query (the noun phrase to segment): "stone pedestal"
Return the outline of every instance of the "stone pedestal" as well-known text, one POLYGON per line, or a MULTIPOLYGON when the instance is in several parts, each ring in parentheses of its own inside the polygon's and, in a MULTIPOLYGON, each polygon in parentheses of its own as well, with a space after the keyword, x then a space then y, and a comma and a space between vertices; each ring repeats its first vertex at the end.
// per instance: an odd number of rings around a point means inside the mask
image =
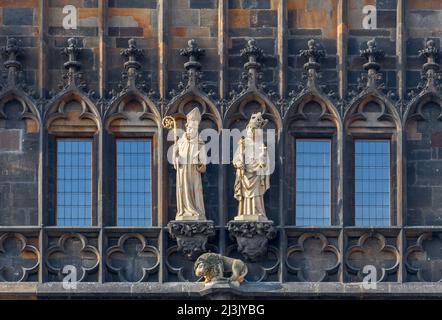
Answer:
POLYGON ((272 239, 276 236, 276 230, 273 226, 273 221, 265 219, 265 221, 246 221, 236 220, 230 221, 227 225, 228 230, 231 238, 236 240, 238 247, 238 252, 240 252, 246 261, 255 262, 261 258, 266 256, 267 253, 268 241, 272 239))
POLYGON ((251 222, 271 222, 266 216, 262 215, 239 215, 235 217, 234 216, 234 221, 251 222))
POLYGON ((208 220, 194 221, 186 220, 176 220, 168 222, 167 228, 172 239, 176 239, 178 248, 178 251, 182 252, 189 260, 195 260, 198 256, 207 251, 206 246, 208 241, 208 237, 215 235, 214 221, 208 220))

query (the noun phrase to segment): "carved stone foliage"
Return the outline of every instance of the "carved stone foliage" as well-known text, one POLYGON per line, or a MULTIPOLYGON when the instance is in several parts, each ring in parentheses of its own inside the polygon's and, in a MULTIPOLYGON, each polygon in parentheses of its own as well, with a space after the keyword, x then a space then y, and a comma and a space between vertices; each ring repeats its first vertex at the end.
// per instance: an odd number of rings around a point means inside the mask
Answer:
MULTIPOLYGON (((115 109, 115 105, 118 104, 118 113, 122 112, 120 104, 124 97, 128 98, 132 95, 137 96, 143 96, 150 106, 156 98, 156 92, 151 88, 149 88, 146 82, 143 78, 143 74, 140 72, 141 66, 140 62, 144 56, 143 50, 138 48, 135 39, 132 38, 128 40, 128 47, 120 52, 121 57, 125 59, 124 66, 124 70, 121 74, 122 78, 117 88, 112 89, 109 93, 110 100, 108 105, 111 109, 115 109)), ((116 110, 112 110, 111 113, 117 112, 116 110)))
POLYGON ((276 237, 276 230, 273 226, 273 221, 265 222, 235 221, 230 221, 228 224, 228 230, 232 239, 236 240, 238 246, 237 249, 242 255, 246 261, 256 262, 267 255, 268 241, 276 237))
POLYGON ((22 65, 19 60, 19 59, 23 57, 23 50, 20 41, 15 38, 8 37, 5 47, 0 49, 0 53, 5 60, 3 64, 7 71, 3 78, 0 82, 0 93, 12 90, 16 90, 24 94, 31 96, 35 95, 34 89, 27 86, 25 80, 24 73, 22 69, 22 65))
POLYGON ((6 83, 0 83, 0 119, 11 121, 11 122, 23 120, 26 122, 26 128, 28 133, 37 133, 40 127, 40 116, 39 112, 35 106, 30 95, 34 94, 26 85, 23 77, 22 66, 18 59, 23 55, 23 51, 20 47, 19 41, 14 38, 8 38, 6 47, 1 49, 0 52, 5 59, 4 66, 8 72, 5 76, 6 83), (18 116, 14 118, 10 118, 7 108, 12 103, 19 106, 18 116))
POLYGON ((380 105, 381 110, 377 120, 381 121, 392 120, 392 116, 397 117, 398 122, 400 118, 398 108, 402 111, 402 101, 398 101, 396 107, 393 101, 397 99, 396 94, 391 90, 387 92, 386 91, 385 83, 381 81, 382 79, 382 75, 379 71, 381 67, 378 61, 384 57, 384 52, 378 48, 374 39, 367 42, 367 48, 360 51, 360 55, 368 61, 362 66, 367 73, 362 73, 358 81, 357 91, 352 90, 348 93, 351 100, 348 104, 348 109, 344 112, 348 115, 354 116, 360 120, 367 121, 360 107, 364 107, 368 100, 376 100, 376 103, 380 105), (390 110, 384 107, 385 103, 391 106, 390 110), (358 110, 355 112, 355 106, 358 106, 358 110))
POLYGON ((411 100, 411 104, 413 104, 423 96, 428 93, 433 93, 440 94, 441 90, 441 81, 440 81, 442 77, 440 71, 440 50, 436 46, 435 40, 427 40, 425 47, 421 50, 419 50, 419 57, 424 58, 425 62, 422 67, 421 76, 421 80, 418 85, 416 89, 409 92, 408 96, 411 100))
POLYGON ((177 250, 185 255, 189 260, 195 260, 198 256, 207 251, 207 246, 208 238, 215 234, 214 224, 213 221, 170 221, 167 226, 169 233, 172 239, 176 239, 177 243, 177 250))
MULTIPOLYGON (((22 233, 5 233, 0 236, 0 282, 21 282, 28 281, 30 277, 29 276, 36 273, 40 265, 40 259, 41 261, 40 253, 36 246, 29 243, 29 241, 22 233)), ((32 279, 35 281, 38 279, 32 279)))
MULTIPOLYGON (((250 261, 244 261, 246 264, 248 269, 248 273, 246 277, 246 282, 268 282, 279 281, 277 276, 280 266, 279 249, 272 245, 268 245, 266 256, 254 262, 250 261)), ((227 247, 226 252, 227 256, 241 260, 245 259, 238 248, 238 244, 232 244, 227 247)))
MULTIPOLYGON (((409 275, 407 280, 410 281, 433 282, 442 282, 442 234, 439 232, 427 232, 420 235, 415 242, 415 244, 409 245, 405 254, 405 264, 409 275)), ((411 239, 407 240, 408 243, 412 243, 411 239)))
POLYGON ((61 281, 67 274, 66 268, 71 268, 75 270, 78 282, 96 280, 96 277, 90 275, 94 274, 98 267, 100 262, 100 256, 97 247, 89 244, 89 239, 84 235, 77 233, 64 233, 55 241, 53 241, 51 246, 48 248, 46 256, 46 265, 50 274, 57 276, 49 278, 53 281, 61 281))
POLYGON ((118 240, 118 244, 109 248, 106 254, 106 262, 109 272, 117 275, 118 281, 125 282, 137 282, 152 281, 151 276, 152 275, 158 272, 160 261, 160 253, 156 247, 148 244, 145 237, 141 234, 123 234, 118 240))
POLYGON ((279 110, 271 100, 275 95, 274 93, 270 94, 265 93, 263 84, 259 82, 262 77, 260 70, 263 51, 256 44, 255 39, 250 39, 245 48, 241 50, 241 54, 246 60, 244 67, 244 71, 241 82, 238 86, 238 90, 233 90, 230 94, 232 99, 228 104, 224 120, 226 128, 235 128, 243 130, 252 113, 261 112, 264 118, 268 119, 269 123, 266 128, 269 129, 275 129, 279 132, 282 128, 282 122, 279 110))
POLYGON ((214 95, 213 91, 206 92, 207 88, 205 84, 200 81, 203 75, 201 71, 202 66, 199 60, 203 56, 205 51, 199 47, 194 39, 188 41, 188 47, 180 50, 180 54, 189 60, 183 65, 186 71, 183 75, 183 80, 185 84, 181 82, 179 85, 179 92, 172 90, 171 94, 172 99, 167 107, 166 115, 172 116, 176 119, 178 128, 184 129, 184 121, 187 113, 197 107, 200 112, 202 120, 200 126, 200 130, 208 128, 219 130, 222 128, 222 124, 221 115, 215 103, 212 99, 214 95))
MULTIPOLYGON (((69 38, 67 41, 67 46, 62 48, 60 52, 62 56, 66 57, 67 61, 64 63, 64 67, 67 71, 63 75, 58 87, 61 92, 66 91, 73 90, 77 90, 85 93, 92 98, 95 94, 94 90, 89 90, 84 74, 80 71, 82 64, 79 59, 82 51, 78 44, 78 40, 75 38, 69 38)), ((51 96, 55 96, 55 92, 52 91, 48 94, 51 96)))
POLYGON ((340 253, 338 249, 335 245, 329 243, 329 239, 324 235, 320 233, 303 233, 297 240, 296 244, 289 247, 287 251, 286 264, 288 272, 296 276, 293 280, 303 282, 314 282, 331 281, 335 280, 340 266, 340 253))
POLYGON ((387 239, 384 235, 374 232, 368 232, 359 237, 356 244, 353 245, 348 248, 345 257, 345 261, 350 281, 355 281, 359 282, 363 280, 364 276, 372 272, 372 269, 376 268, 376 278, 378 282, 385 281, 395 281, 397 277, 397 272, 399 265, 399 252, 396 246, 392 244, 396 240, 392 238, 387 239), (391 244, 387 241, 389 240, 391 244))

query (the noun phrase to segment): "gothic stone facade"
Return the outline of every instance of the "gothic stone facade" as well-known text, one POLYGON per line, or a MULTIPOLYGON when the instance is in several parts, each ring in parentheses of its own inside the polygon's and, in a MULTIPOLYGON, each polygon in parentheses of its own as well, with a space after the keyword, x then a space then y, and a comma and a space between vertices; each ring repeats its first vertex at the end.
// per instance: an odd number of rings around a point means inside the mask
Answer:
MULTIPOLYGON (((442 5, 441 1, 397 0, 83 0, 1 0, 0 5, 0 45, 3 49, 0 105, 0 297, 170 297, 305 297, 312 296, 355 297, 442 296, 442 93, 439 84, 438 61, 442 24, 442 5), (275 229, 260 231, 269 240, 263 256, 247 260, 249 272, 246 283, 235 289, 227 286, 207 288, 193 275, 193 257, 185 254, 166 226, 175 216, 175 170, 165 159, 169 142, 160 120, 168 114, 180 119, 194 106, 200 107, 204 126, 221 132, 222 128, 243 128, 251 112, 262 111, 277 134, 277 166, 265 197, 267 213, 275 229), (115 140, 119 137, 151 137, 153 142, 152 183, 152 227, 121 227, 115 224, 115 140), (391 224, 383 227, 363 227, 355 225, 353 205, 353 141, 357 137, 390 139, 391 143, 391 224), (332 200, 330 225, 316 227, 296 226, 294 140, 298 137, 326 137, 332 140, 332 200), (65 227, 56 225, 56 198, 55 141, 61 136, 93 139, 92 220, 91 226, 65 227), (61 282, 65 265, 75 265, 80 282, 76 289, 66 290, 61 282), (360 284, 365 264, 376 266, 378 287, 366 291, 360 284), (63 7, 69 3, 77 7, 78 29, 63 29, 63 7), (377 28, 368 30, 362 28, 364 5, 376 5, 377 28)), ((245 260, 227 223, 235 216, 237 203, 233 196, 234 172, 231 165, 209 165, 203 180, 207 217, 215 223, 204 249, 245 260)))

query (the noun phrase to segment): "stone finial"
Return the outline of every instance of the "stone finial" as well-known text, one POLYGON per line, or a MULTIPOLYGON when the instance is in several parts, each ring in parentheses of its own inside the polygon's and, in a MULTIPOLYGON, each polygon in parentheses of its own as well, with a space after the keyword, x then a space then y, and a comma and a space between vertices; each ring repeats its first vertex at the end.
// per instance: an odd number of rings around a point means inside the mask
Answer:
POLYGON ((188 41, 188 47, 180 50, 180 55, 188 58, 188 61, 183 65, 187 71, 188 86, 196 86, 199 75, 198 73, 202 66, 198 59, 205 55, 205 50, 198 47, 196 40, 192 39, 188 41))
POLYGON ((137 48, 136 40, 132 38, 128 40, 128 48, 121 50, 120 55, 128 60, 123 64, 127 74, 127 86, 134 86, 135 84, 138 73, 136 72, 141 68, 141 64, 136 60, 143 56, 143 50, 137 48))
POLYGON ((314 39, 308 40, 308 49, 304 50, 300 50, 300 56, 308 59, 308 62, 304 64, 304 68, 307 73, 308 81, 306 86, 313 86, 316 82, 320 70, 320 66, 319 59, 325 57, 325 51, 318 48, 318 46, 314 39))
POLYGON ((62 48, 60 53, 68 58, 68 61, 64 62, 64 66, 68 71, 66 76, 68 84, 69 85, 73 84, 77 75, 78 72, 81 67, 81 63, 77 60, 79 54, 81 50, 77 45, 77 39, 73 38, 69 38, 67 41, 68 43, 67 47, 62 48))
POLYGON ((4 63, 5 68, 8 70, 8 75, 7 82, 8 86, 12 86, 17 84, 18 78, 18 74, 21 69, 21 62, 17 61, 18 57, 22 54, 22 49, 20 48, 18 40, 14 38, 8 38, 6 46, 1 51, 6 60, 4 63))
POLYGON ((368 72, 367 83, 367 87, 376 87, 376 82, 379 78, 378 72, 380 68, 380 64, 376 61, 384 57, 384 51, 377 49, 375 40, 373 39, 367 42, 367 48, 360 51, 360 56, 365 58, 368 62, 363 65, 363 68, 368 72))
POLYGON ((256 42, 255 39, 250 39, 247 43, 246 47, 240 51, 241 56, 247 58, 247 62, 244 64, 244 68, 247 72, 248 88, 256 87, 257 83, 258 75, 261 65, 259 62, 263 56, 263 50, 256 46, 256 42))
POLYGON ((438 72, 440 68, 440 64, 436 62, 439 60, 439 50, 436 46, 434 40, 428 40, 426 43, 425 48, 419 51, 419 57, 423 57, 427 60, 423 67, 423 75, 426 82, 426 88, 436 88, 436 82, 438 79, 438 72))

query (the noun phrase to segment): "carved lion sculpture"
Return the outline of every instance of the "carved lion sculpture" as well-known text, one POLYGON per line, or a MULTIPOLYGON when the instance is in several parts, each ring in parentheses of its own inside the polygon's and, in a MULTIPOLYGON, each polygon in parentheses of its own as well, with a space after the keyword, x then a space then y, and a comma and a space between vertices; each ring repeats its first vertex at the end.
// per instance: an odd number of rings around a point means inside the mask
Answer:
POLYGON ((238 285, 245 280, 244 279, 248 272, 247 265, 242 261, 238 259, 231 258, 223 256, 219 254, 211 253, 205 253, 199 256, 194 265, 195 274, 199 277, 204 277, 206 284, 211 283, 218 281, 227 281, 231 282, 235 285, 238 285), (224 272, 230 272, 233 274, 228 278, 224 277, 224 272))

